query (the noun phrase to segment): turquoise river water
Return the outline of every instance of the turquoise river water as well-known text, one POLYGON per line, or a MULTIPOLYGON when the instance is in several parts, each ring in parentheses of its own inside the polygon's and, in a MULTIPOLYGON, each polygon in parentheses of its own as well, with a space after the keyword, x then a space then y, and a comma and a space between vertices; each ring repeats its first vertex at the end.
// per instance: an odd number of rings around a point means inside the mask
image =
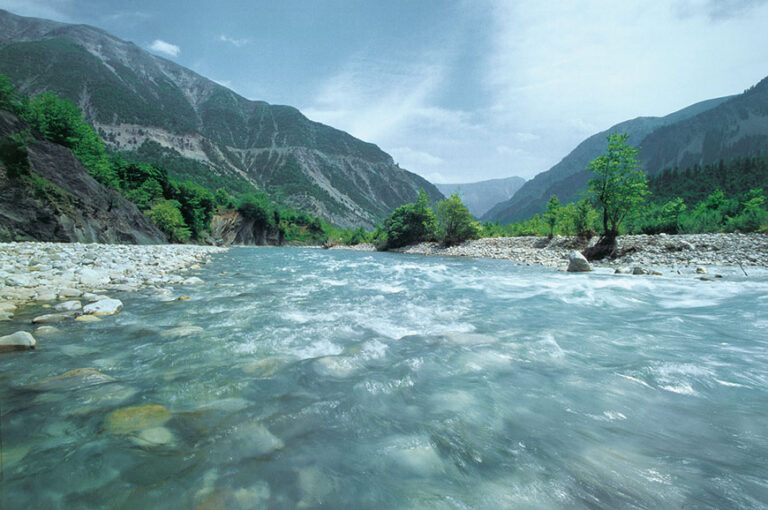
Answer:
MULTIPOLYGON (((95 323, 68 322, 59 325, 60 333, 39 338, 39 350, 0 355, 0 432, 2 443, 2 509, 65 509, 466 508, 766 508, 768 500, 768 277, 728 274, 723 280, 566 273, 504 261, 418 257, 390 254, 302 249, 234 248, 194 273, 206 283, 173 289, 173 297, 186 294, 192 299, 172 302, 149 290, 112 295, 125 303, 123 312, 95 323), (79 367, 96 369, 78 377, 50 379, 79 367)), ((30 309, 18 317, 28 319, 41 309, 30 309)), ((0 335, 14 326, 0 323, 0 335)))

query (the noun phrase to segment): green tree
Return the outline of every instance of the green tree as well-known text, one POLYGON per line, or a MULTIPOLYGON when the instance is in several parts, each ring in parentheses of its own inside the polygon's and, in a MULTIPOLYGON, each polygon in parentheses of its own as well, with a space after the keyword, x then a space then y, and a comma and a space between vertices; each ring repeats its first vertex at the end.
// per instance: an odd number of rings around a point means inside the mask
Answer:
POLYGON ((16 178, 29 173, 30 164, 29 164, 27 144, 28 140, 28 133, 15 133, 4 138, 0 139, 0 163, 5 167, 8 177, 12 178, 16 178))
POLYGON ((602 258, 613 253, 616 247, 616 239, 623 221, 633 209, 642 204, 648 191, 646 175, 638 168, 638 150, 627 143, 628 135, 614 133, 607 136, 608 144, 607 152, 593 160, 587 168, 597 176, 589 181, 588 188, 597 203, 602 214, 602 237, 596 246, 584 252, 588 259, 597 259, 602 258))
POLYGON ((163 200, 152 207, 146 214, 155 225, 168 236, 171 242, 182 243, 190 239, 191 233, 185 222, 180 209, 181 204, 176 201, 170 200, 163 200))
POLYGON ((380 248, 387 249, 402 247, 415 243, 434 240, 438 229, 436 216, 429 204, 430 199, 427 193, 421 189, 416 202, 402 205, 395 209, 391 216, 384 221, 377 244, 380 248))
POLYGON ((7 76, 0 74, 0 110, 5 110, 14 113, 19 113, 20 107, 20 99, 16 91, 16 89, 7 76))
POLYGON ((480 229, 474 218, 468 209, 463 203, 459 194, 456 192, 446 199, 441 201, 436 204, 436 212, 442 241, 445 246, 450 246, 458 244, 470 239, 475 239, 479 236, 480 229))
POLYGON ((549 237, 552 238, 554 234, 554 230, 557 223, 560 219, 563 212, 563 208, 560 201, 557 196, 558 195, 552 194, 547 204, 545 213, 542 215, 549 226, 549 237))

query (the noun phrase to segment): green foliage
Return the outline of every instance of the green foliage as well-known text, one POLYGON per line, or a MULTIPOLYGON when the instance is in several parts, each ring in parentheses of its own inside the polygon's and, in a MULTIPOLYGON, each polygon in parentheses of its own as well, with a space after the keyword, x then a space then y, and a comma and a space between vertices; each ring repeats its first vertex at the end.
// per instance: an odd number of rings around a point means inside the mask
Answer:
POLYGON ((30 164, 29 164, 27 144, 28 142, 28 133, 15 133, 0 140, 0 162, 5 168, 9 178, 16 178, 29 173, 30 164))
POLYGON ((395 210, 390 217, 384 221, 376 240, 377 248, 386 250, 387 249, 397 248, 421 242, 435 240, 438 230, 437 219, 435 213, 429 205, 429 196, 423 189, 419 192, 417 202, 402 205, 395 210))
POLYGON ((180 208, 181 204, 173 200, 162 200, 145 213, 155 225, 168 236, 172 242, 181 243, 188 241, 191 237, 191 233, 185 222, 180 208))
POLYGON ((96 132, 83 118, 82 111, 69 101, 50 93, 43 93, 38 96, 29 100, 20 113, 21 118, 42 134, 46 139, 69 148, 81 162, 90 175, 102 184, 108 187, 117 188, 117 177, 105 149, 103 142, 96 132))
POLYGON ((5 110, 14 113, 18 113, 21 108, 20 98, 16 91, 15 87, 7 76, 0 74, 0 110, 5 110))
POLYGON ((224 188, 218 188, 214 194, 214 198, 216 206, 222 209, 231 209, 235 208, 235 203, 231 196, 227 192, 224 188))
POLYGON ((551 238, 554 234, 554 227, 561 218, 563 214, 563 208, 557 195, 552 194, 546 206, 546 210, 543 216, 544 220, 549 224, 549 237, 551 238))
POLYGON ((602 212, 603 235, 617 235, 620 227, 626 216, 643 202, 647 193, 647 180, 645 175, 642 171, 638 170, 637 149, 627 143, 629 135, 612 133, 607 137, 608 147, 606 153, 596 158, 588 165, 588 169, 597 175, 589 181, 588 188, 602 212))
POLYGON ((452 193, 449 198, 441 201, 436 204, 437 216, 439 227, 439 236, 445 246, 450 246, 458 244, 470 239, 476 239, 479 235, 480 231, 479 226, 468 209, 463 203, 458 193, 452 193))
POLYGON ((254 222, 255 225, 263 227, 269 226, 270 222, 270 205, 268 199, 264 196, 251 194, 243 197, 237 209, 240 214, 246 219, 254 222))

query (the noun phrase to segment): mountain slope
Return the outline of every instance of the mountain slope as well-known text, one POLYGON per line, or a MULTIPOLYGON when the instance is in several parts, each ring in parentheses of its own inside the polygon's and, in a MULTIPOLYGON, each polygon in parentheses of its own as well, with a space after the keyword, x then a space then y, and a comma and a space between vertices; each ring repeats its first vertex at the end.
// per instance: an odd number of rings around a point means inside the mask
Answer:
POLYGON ((663 126, 674 124, 696 116, 712 109, 729 100, 730 96, 700 102, 678 111, 664 117, 640 117, 617 124, 606 130, 587 138, 557 164, 550 169, 537 175, 525 183, 521 188, 510 200, 497 204, 483 216, 483 220, 495 220, 505 223, 525 219, 543 211, 551 194, 557 194, 562 202, 568 202, 574 200, 579 192, 583 190, 591 174, 585 169, 591 161, 605 151, 607 134, 616 132, 629 134, 629 144, 640 145, 647 136, 663 126))
POLYGON ((507 200, 513 196, 518 189, 525 183, 525 179, 515 176, 507 178, 495 179, 471 183, 453 184, 434 184, 443 194, 447 196, 457 191, 461 194, 463 201, 473 215, 478 218, 484 214, 497 203, 507 200))
MULTIPOLYGON (((106 189, 93 179, 74 155, 64 147, 35 137, 27 143, 29 167, 29 174, 13 178, 0 160, 0 241, 20 240, 146 244, 167 242, 166 236, 155 227, 134 205, 115 191, 106 189)), ((9 112, 0 111, 0 139, 29 130, 27 126, 9 112)))
POLYGON ((45 91, 55 92, 79 105, 113 150, 136 151, 146 142, 156 142, 210 168, 211 173, 226 179, 244 181, 277 196, 287 203, 343 226, 371 226, 400 204, 414 200, 420 188, 424 188, 434 200, 442 197, 439 191, 424 179, 399 167, 390 156, 373 144, 361 141, 344 132, 308 119, 295 108, 248 100, 184 67, 148 53, 132 43, 121 40, 99 29, 83 25, 72 25, 19 16, 0 10, 0 71, 20 86, 21 92, 32 95, 45 91))

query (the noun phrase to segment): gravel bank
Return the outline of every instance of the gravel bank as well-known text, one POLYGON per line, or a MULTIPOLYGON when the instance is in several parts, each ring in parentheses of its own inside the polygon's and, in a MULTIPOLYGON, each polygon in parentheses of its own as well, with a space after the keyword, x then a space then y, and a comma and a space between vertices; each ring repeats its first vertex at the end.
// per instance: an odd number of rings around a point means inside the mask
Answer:
MULTIPOLYGON (((200 278, 192 277, 187 278, 178 274, 207 262, 211 254, 227 250, 223 248, 187 245, 125 245, 23 242, 19 243, 0 243, 0 320, 12 320, 14 309, 25 304, 36 302, 49 303, 54 311, 61 311, 77 317, 82 303, 87 310, 87 303, 104 299, 103 293, 136 290, 147 287, 160 287, 171 284, 192 284, 201 282, 200 278)), ((65 314, 51 314, 54 322, 65 314)), ((104 310, 106 303, 99 307, 92 307, 104 310)))
MULTIPOLYGON (((624 254, 619 258, 594 264, 598 267, 614 267, 627 266, 672 267, 677 266, 682 270, 688 269, 692 271, 699 266, 753 266, 768 267, 768 234, 714 234, 662 235, 643 235, 621 236, 618 240, 619 251, 624 254)), ((423 243, 392 251, 409 254, 475 257, 512 260, 527 264, 539 264, 552 267, 566 267, 570 250, 585 248, 575 238, 556 236, 551 240, 540 237, 520 237, 488 238, 471 241, 449 248, 443 248, 437 243, 423 243)), ((373 246, 369 244, 348 248, 359 250, 373 250, 373 246)))

